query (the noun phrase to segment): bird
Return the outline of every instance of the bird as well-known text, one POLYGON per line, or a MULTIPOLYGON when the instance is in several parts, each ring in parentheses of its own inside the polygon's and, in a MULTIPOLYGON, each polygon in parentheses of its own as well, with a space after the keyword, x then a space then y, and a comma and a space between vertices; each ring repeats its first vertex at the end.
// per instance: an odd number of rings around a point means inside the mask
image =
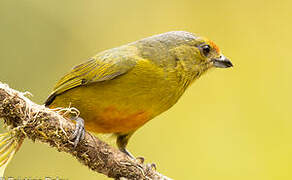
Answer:
MULTIPOLYGON (((130 138, 139 128, 152 119, 171 108, 180 98, 188 87, 192 84, 202 75, 212 68, 228 68, 234 66, 227 57, 223 55, 218 46, 212 41, 199 35, 184 31, 172 31, 148 37, 131 43, 107 50, 101 52, 84 62, 76 66, 59 80, 56 84, 52 92, 45 102, 45 106, 52 109, 58 108, 75 107, 80 113, 80 115, 72 118, 77 123, 73 134, 70 139, 73 141, 75 147, 82 141, 86 130, 95 134, 113 134, 116 138, 116 144, 119 150, 131 158, 135 158, 126 148, 130 138)), ((6 154, 2 165, 6 166, 9 161, 15 152, 17 147, 14 143, 10 143, 13 147, 6 154)), ((3 142, 10 133, 0 135, 0 144, 5 143, 9 143, 7 140, 3 142)))
POLYGON ((49 108, 66 107, 71 106, 77 108, 80 112, 80 116, 76 118, 77 126, 73 136, 75 147, 83 137, 85 129, 94 133, 114 133, 117 137, 116 144, 120 150, 130 156, 133 156, 127 151, 126 147, 130 138, 134 132, 150 120, 167 110, 175 104, 189 86, 191 84, 209 69, 213 67, 225 68, 232 67, 231 61, 224 56, 220 51, 218 46, 212 41, 188 32, 182 31, 173 31, 142 39, 122 46, 104 51, 91 58, 87 61, 75 67, 58 81, 53 91, 44 104, 49 108))

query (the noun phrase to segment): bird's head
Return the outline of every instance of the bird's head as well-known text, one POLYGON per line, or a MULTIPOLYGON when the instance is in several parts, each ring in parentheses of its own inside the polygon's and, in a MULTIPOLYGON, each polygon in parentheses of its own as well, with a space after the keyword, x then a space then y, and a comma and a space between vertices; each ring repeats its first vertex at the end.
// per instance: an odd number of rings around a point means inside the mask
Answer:
POLYGON ((184 72, 188 76, 193 76, 198 77, 209 69, 213 67, 222 68, 227 68, 233 66, 230 60, 223 55, 220 50, 218 46, 212 41, 189 32, 181 31, 174 31, 165 33, 146 38, 136 42, 132 43, 139 48, 142 57, 152 60, 155 63, 164 68, 172 69, 175 68, 180 72, 184 72))
POLYGON ((180 65, 185 72, 194 74, 196 79, 198 77, 209 69, 214 68, 212 67, 219 68, 228 68, 233 66, 230 60, 223 55, 220 50, 218 46, 212 41, 204 37, 199 36, 188 32, 182 31, 174 31, 176 32, 171 32, 164 34, 165 38, 162 38, 165 42, 169 44, 169 52, 175 57, 176 63, 180 65))
POLYGON ((230 60, 223 55, 220 50, 218 46, 212 41, 206 38, 202 37, 196 37, 198 38, 194 39, 195 43, 195 47, 197 48, 195 53, 197 54, 197 58, 201 59, 202 64, 203 63, 207 63, 211 65, 210 67, 224 68, 228 68, 233 66, 233 65, 230 60))

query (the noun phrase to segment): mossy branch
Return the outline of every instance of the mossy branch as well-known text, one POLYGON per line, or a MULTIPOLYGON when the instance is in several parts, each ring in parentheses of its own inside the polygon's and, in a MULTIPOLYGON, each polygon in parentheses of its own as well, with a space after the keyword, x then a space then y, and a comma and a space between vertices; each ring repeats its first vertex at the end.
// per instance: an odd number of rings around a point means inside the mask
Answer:
POLYGON ((148 166, 136 160, 134 160, 128 157, 123 153, 100 140, 96 137, 87 132, 84 139, 74 148, 73 143, 68 139, 73 132, 75 127, 74 123, 66 119, 58 113, 41 105, 37 105, 24 96, 26 94, 17 91, 0 82, 0 118, 4 119, 6 124, 13 129, 17 138, 21 141, 26 138, 48 144, 52 147, 56 148, 59 151, 67 152, 73 156, 81 163, 87 166, 92 170, 103 174, 111 178, 118 179, 149 179, 168 180, 170 179, 160 174, 150 166, 148 166))

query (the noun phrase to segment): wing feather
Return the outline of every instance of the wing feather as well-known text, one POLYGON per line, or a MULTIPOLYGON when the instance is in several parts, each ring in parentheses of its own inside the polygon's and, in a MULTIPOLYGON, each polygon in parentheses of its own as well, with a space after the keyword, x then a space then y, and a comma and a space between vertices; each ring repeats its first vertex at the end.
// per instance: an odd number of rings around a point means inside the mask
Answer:
POLYGON ((81 64, 76 66, 68 73, 59 80, 54 88, 54 90, 45 103, 45 105, 51 104, 54 100, 56 96, 66 91, 79 86, 89 84, 94 82, 98 82, 110 80, 116 77, 126 73, 132 69, 136 65, 136 60, 134 57, 125 55, 114 55, 110 54, 112 55, 98 56, 94 57, 87 61, 81 64))

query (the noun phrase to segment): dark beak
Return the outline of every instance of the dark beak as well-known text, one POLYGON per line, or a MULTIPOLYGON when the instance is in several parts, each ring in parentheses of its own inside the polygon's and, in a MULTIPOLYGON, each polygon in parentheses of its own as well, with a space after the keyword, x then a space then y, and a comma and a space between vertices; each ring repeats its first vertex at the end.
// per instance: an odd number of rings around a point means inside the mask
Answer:
POLYGON ((223 55, 222 55, 218 58, 216 58, 212 59, 214 66, 220 68, 226 68, 233 67, 233 65, 229 59, 228 59, 223 55))

